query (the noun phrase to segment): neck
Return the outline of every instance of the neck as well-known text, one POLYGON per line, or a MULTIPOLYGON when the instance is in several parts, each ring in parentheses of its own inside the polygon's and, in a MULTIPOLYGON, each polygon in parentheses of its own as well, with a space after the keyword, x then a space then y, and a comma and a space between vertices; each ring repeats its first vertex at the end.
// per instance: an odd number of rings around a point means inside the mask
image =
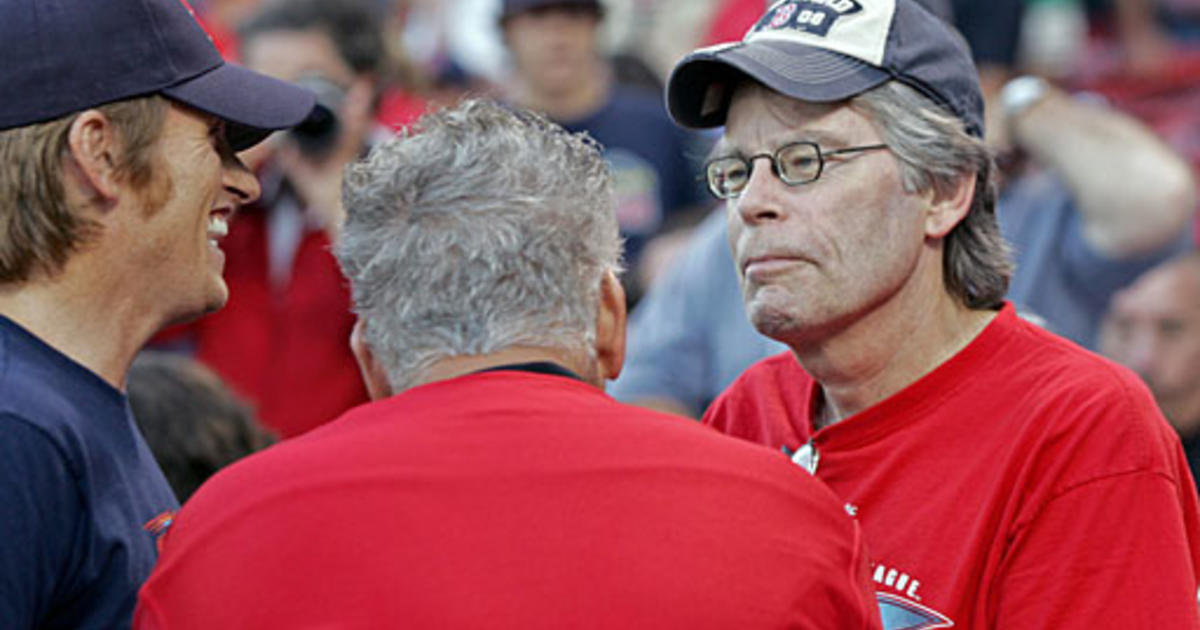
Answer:
POLYGON ((413 386, 417 386, 443 380, 447 380, 479 371, 506 365, 540 362, 554 363, 567 369, 580 376, 586 383, 602 388, 603 381, 594 362, 565 350, 523 346, 507 348, 493 353, 481 355, 456 356, 443 359, 433 364, 413 386))
POLYGON ((893 395, 932 371, 962 350, 992 321, 997 312, 970 310, 944 291, 938 274, 933 290, 902 292, 833 335, 816 341, 791 345, 794 353, 804 369, 821 384, 823 399, 816 410, 816 425, 827 426, 864 410, 893 395))
POLYGON ((533 83, 526 80, 518 82, 513 100, 522 107, 541 112, 555 121, 570 122, 583 118, 601 107, 608 95, 611 84, 611 77, 601 64, 595 63, 572 83, 559 89, 540 89, 533 83))
POLYGON ((80 255, 71 259, 64 270, 52 278, 40 277, 18 285, 0 288, 0 312, 62 353, 95 373, 115 388, 123 391, 127 371, 135 356, 162 324, 149 315, 150 311, 131 298, 128 291, 122 291, 116 278, 92 271, 104 268, 80 255))

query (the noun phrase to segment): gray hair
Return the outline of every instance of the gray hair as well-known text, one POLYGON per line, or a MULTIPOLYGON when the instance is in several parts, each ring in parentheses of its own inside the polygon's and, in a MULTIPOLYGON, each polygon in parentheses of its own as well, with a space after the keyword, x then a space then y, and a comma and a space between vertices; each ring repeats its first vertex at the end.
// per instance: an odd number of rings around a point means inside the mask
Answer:
POLYGON ((348 215, 335 253, 351 284, 356 312, 366 320, 364 336, 397 392, 412 386, 435 361, 455 356, 487 354, 513 346, 552 348, 591 356, 603 274, 619 271, 621 253, 610 170, 596 143, 584 135, 571 134, 541 116, 483 100, 466 100, 456 107, 424 115, 412 129, 375 147, 367 158, 346 168, 342 198, 348 215))
POLYGON ((976 182, 974 198, 966 215, 945 238, 943 265, 946 290, 968 307, 975 309, 998 308, 1006 294, 1013 270, 1010 249, 1000 232, 995 213, 996 188, 992 175, 995 169, 991 154, 982 140, 966 133, 961 121, 938 107, 911 87, 897 81, 890 82, 852 98, 849 106, 869 116, 891 150, 901 161, 901 174, 905 190, 911 193, 933 191, 937 194, 949 194, 965 176, 975 176, 976 182))

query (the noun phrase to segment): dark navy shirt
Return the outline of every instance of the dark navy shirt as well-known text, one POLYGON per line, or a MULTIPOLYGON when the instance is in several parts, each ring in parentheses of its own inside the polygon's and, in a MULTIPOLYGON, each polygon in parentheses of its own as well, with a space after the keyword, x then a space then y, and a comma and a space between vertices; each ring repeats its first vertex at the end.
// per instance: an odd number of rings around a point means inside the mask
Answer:
POLYGON ((130 625, 137 592, 156 561, 156 536, 179 505, 134 423, 124 394, 5 317, 0 316, 0 626, 6 629, 53 628, 126 628, 130 625))
POLYGON ((617 200, 617 216, 621 234, 626 240, 626 259, 632 269, 636 266, 643 246, 648 240, 659 233, 672 215, 711 201, 704 189, 698 164, 706 149, 699 146, 701 139, 690 136, 670 120, 662 100, 657 94, 622 86, 613 89, 609 99, 600 109, 581 119, 557 122, 572 133, 586 132, 601 145, 613 170, 617 200))

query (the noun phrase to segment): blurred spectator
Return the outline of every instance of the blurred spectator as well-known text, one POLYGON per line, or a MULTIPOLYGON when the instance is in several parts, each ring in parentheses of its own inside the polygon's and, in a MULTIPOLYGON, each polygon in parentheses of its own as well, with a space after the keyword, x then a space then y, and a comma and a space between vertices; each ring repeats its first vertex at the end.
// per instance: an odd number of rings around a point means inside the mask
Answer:
POLYGON ((697 209, 710 204, 696 175, 697 167, 687 157, 698 155, 685 132, 670 123, 659 94, 615 84, 612 64, 599 52, 597 37, 604 10, 599 0, 504 0, 500 21, 516 72, 507 97, 515 104, 543 113, 572 132, 586 132, 601 144, 616 176, 618 221, 626 244, 626 262, 631 272, 624 277, 631 302, 635 302, 642 289, 638 272, 642 250, 654 237, 677 226, 693 223, 698 218, 697 209))
MULTIPOLYGON (((614 53, 639 58, 661 81, 666 77, 677 60, 701 44, 712 17, 722 3, 718 0, 606 0, 606 39, 614 53)), ((759 5, 756 10, 761 11, 763 0, 755 0, 759 5)))
POLYGON ((1085 53, 1074 65, 1065 82, 1071 89, 1098 93, 1108 99, 1114 106, 1135 116, 1144 122, 1191 162, 1193 169, 1200 173, 1200 3, 1193 0, 1107 0, 1087 3, 1090 11, 1090 35, 1085 53))
POLYGON ((1189 462, 1193 478, 1200 476, 1200 254, 1191 253, 1158 266, 1139 277, 1137 281, 1114 296, 1100 339, 1101 352, 1135 370, 1148 384, 1165 416, 1180 434, 1189 462))
POLYGON ((1085 63, 1107 65, 1109 70, 1143 78, 1153 78, 1170 73, 1179 53, 1187 48, 1195 52, 1200 42, 1200 3, 1193 0, 1085 0, 1081 3, 1087 11, 1092 27, 1092 48, 1087 52, 1090 57, 1085 63))
POLYGON ((343 167, 362 153, 372 135, 389 135, 373 121, 386 61, 380 21, 368 1, 287 0, 268 2, 240 30, 244 64, 256 71, 311 87, 335 115, 323 125, 307 125, 246 157, 257 164, 264 191, 260 201, 238 213, 222 246, 226 254, 225 277, 232 293, 227 308, 188 327, 185 341, 194 347, 196 357, 214 369, 235 391, 253 403, 263 424, 285 439, 307 431, 366 399, 366 393, 347 342, 355 320, 345 282, 329 249, 342 222, 340 180, 343 167))
POLYGON ((1020 29, 1019 62, 1023 71, 1056 80, 1067 80, 1072 73, 1076 72, 1087 45, 1088 31, 1088 20, 1085 8, 1080 0, 1027 0, 1027 9, 1020 29))
MULTIPOLYGON (((1193 246, 1187 225, 1196 202, 1195 186, 1186 163, 1137 120, 1093 102, 1071 97, 1045 82, 1020 78, 1005 90, 1006 133, 1039 168, 1011 181, 1003 191, 996 210, 1003 235, 1013 244, 1017 268, 1007 297, 1024 313, 1045 321, 1052 331, 1092 348, 1099 322, 1112 294, 1149 267, 1193 246)), ((621 401, 645 403, 658 409, 695 416, 752 362, 782 349, 781 345, 759 336, 745 320, 722 219, 714 217, 703 225, 681 259, 663 277, 632 314, 629 355, 623 375, 610 386, 610 392, 621 401)))
POLYGON ((1005 237, 1013 244, 1017 268, 1007 297, 1014 304, 1045 319, 1050 330, 1093 349, 1100 321, 1113 294, 1149 268, 1194 246, 1189 226, 1197 201, 1195 184, 1188 163, 1136 119, 1087 98, 1074 97, 1039 79, 1024 77, 1012 81, 1004 92, 1008 136, 1037 168, 1008 182, 996 212, 1005 237))
POLYGON ((615 629, 770 628, 878 630, 881 626, 859 528, 828 489, 778 453, 737 441, 683 420, 620 405, 603 394, 599 385, 620 370, 624 341, 624 301, 617 278, 621 245, 613 209, 612 175, 595 144, 530 113, 483 100, 423 117, 413 132, 381 144, 346 172, 347 224, 337 250, 361 315, 353 343, 374 400, 298 440, 278 445, 219 473, 184 506, 166 540, 161 561, 139 596, 138 628, 368 628, 615 629))
POLYGON ((134 417, 150 448, 180 502, 184 502, 212 474, 231 463, 274 442, 274 438, 257 423, 250 407, 236 397, 212 371, 193 359, 176 353, 147 351, 140 354, 131 367, 127 383, 127 392, 134 417))

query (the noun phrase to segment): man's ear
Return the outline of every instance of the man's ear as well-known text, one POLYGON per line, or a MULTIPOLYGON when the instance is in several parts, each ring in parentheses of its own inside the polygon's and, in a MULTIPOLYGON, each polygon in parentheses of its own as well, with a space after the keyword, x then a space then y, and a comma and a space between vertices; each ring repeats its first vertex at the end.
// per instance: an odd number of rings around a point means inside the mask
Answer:
POLYGON ((350 346, 359 368, 369 396, 373 401, 389 397, 393 394, 392 388, 387 376, 386 372, 375 357, 373 352, 364 337, 366 323, 365 319, 359 318, 354 327, 350 339, 350 346))
POLYGON ((117 198, 120 184, 116 167, 121 147, 114 124, 100 110, 90 109, 79 114, 72 123, 68 131, 68 149, 69 157, 75 168, 67 170, 75 174, 87 197, 102 200, 113 200, 117 198))
POLYGON ((608 379, 614 379, 619 376, 625 359, 626 341, 626 301, 624 289, 613 271, 607 271, 601 280, 600 297, 596 322, 596 333, 595 350, 601 376, 608 379))
POLYGON ((943 238, 959 223, 964 219, 972 204, 975 195, 977 178, 973 175, 960 177, 957 185, 951 190, 941 193, 935 192, 931 193, 932 201, 925 220, 925 235, 930 238, 943 238))

